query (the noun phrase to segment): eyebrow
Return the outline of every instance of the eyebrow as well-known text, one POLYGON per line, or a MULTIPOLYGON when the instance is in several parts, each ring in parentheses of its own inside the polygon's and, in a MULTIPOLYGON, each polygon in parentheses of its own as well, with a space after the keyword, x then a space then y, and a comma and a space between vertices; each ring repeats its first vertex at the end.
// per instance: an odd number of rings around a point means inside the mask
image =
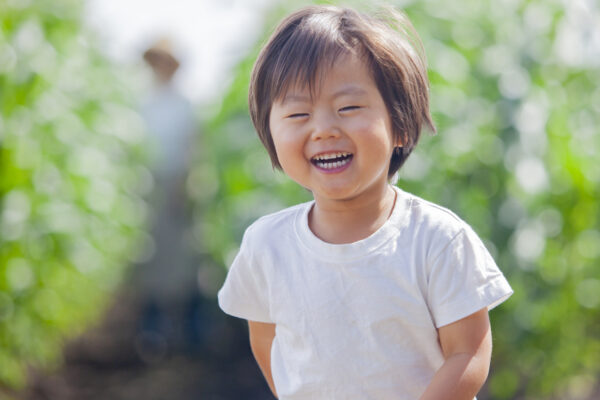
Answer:
POLYGON ((334 93, 332 97, 335 98, 340 97, 346 95, 363 95, 368 94, 366 90, 358 86, 354 85, 350 85, 341 89, 334 93))
MULTIPOLYGON (((332 98, 336 98, 347 95, 363 95, 368 94, 366 90, 358 86, 354 85, 348 85, 337 91, 332 95, 332 98)), ((312 100, 310 96, 294 93, 290 93, 285 95, 281 102, 282 105, 292 102, 297 102, 308 103, 312 100)))
POLYGON ((287 103, 294 102, 298 102, 309 103, 311 100, 310 96, 303 95, 299 94, 292 93, 290 94, 286 94, 282 100, 281 103, 282 105, 287 103))

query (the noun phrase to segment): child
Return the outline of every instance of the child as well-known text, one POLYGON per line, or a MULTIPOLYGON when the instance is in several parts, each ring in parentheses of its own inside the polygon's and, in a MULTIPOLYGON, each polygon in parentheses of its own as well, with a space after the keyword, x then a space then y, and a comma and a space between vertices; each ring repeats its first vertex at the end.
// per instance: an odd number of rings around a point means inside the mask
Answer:
POLYGON ((238 254, 219 293, 219 306, 227 313, 248 320, 252 351, 273 393, 281 399, 453 399, 473 399, 487 377, 491 354, 491 338, 488 310, 505 300, 513 292, 473 229, 449 211, 396 188, 390 182, 416 144, 423 124, 434 130, 428 107, 428 83, 419 40, 406 18, 390 10, 380 19, 347 9, 325 6, 303 8, 283 20, 259 55, 252 74, 249 98, 251 118, 275 166, 313 193, 314 200, 261 218, 246 230, 238 254))

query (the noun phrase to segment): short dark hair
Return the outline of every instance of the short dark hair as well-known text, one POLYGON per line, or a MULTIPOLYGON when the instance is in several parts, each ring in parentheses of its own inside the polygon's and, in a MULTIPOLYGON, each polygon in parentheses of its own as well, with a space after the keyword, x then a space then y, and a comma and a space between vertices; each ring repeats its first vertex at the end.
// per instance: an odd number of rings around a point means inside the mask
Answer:
POLYGON ((423 125, 436 132, 429 110, 429 87, 423 46, 411 23, 405 15, 390 8, 372 16, 351 9, 332 6, 309 6, 293 13, 281 21, 259 54, 252 72, 249 90, 249 109, 251 118, 260 139, 268 152, 274 167, 281 169, 272 138, 269 123, 272 103, 282 97, 291 86, 307 84, 312 94, 318 87, 323 76, 340 55, 357 54, 365 61, 371 72, 389 113, 394 139, 400 139, 403 145, 400 151, 393 151, 388 174, 389 178, 400 168, 418 142, 423 125))

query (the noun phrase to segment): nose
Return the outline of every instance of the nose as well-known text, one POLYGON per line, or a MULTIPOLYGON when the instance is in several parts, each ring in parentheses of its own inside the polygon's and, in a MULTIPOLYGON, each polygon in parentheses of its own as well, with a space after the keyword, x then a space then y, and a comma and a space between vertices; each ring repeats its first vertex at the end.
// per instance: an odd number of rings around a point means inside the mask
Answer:
POLYGON ((339 138, 341 133, 340 129, 337 123, 336 118, 328 113, 322 112, 324 113, 315 113, 313 119, 313 123, 311 139, 315 141, 335 138, 339 138))

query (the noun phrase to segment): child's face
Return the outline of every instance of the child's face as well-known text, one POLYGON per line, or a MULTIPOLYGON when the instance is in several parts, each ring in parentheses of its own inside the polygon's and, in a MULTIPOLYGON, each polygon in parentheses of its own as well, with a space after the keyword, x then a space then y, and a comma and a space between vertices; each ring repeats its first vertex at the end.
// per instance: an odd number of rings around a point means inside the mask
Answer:
POLYGON ((370 71, 363 61, 353 55, 346 55, 339 58, 323 78, 321 85, 312 100, 308 87, 292 87, 272 105, 270 116, 270 128, 277 155, 284 172, 299 184, 311 190, 317 202, 331 200, 336 201, 354 199, 367 196, 378 196, 384 193, 387 185, 389 164, 393 149, 398 143, 394 142, 388 111, 370 71))

